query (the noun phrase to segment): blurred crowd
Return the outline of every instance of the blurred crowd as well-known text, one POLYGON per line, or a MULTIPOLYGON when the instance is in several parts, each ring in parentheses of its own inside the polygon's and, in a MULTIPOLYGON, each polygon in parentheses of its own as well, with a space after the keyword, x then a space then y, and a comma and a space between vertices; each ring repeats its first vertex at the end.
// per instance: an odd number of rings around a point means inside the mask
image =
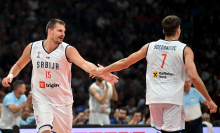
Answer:
MULTIPOLYGON (((7 76, 10 69, 14 63, 18 60, 27 44, 39 40, 46 39, 46 24, 51 19, 57 18, 63 20, 66 24, 66 34, 64 42, 68 43, 77 49, 83 58, 95 64, 101 64, 106 66, 129 55, 138 50, 145 44, 160 39, 164 39, 161 24, 162 19, 166 16, 173 14, 178 16, 181 20, 181 35, 179 40, 191 47, 195 55, 195 61, 198 72, 205 84, 210 95, 215 102, 220 106, 220 63, 220 39, 220 4, 212 0, 207 1, 185 0, 160 0, 156 1, 152 0, 61 0, 23 0, 19 1, 15 0, 0 0, 0 76, 0 80, 7 76)), ((111 103, 111 110, 110 118, 122 117, 125 123, 138 123, 143 120, 143 123, 149 123, 149 108, 145 105, 146 82, 145 78, 146 74, 146 60, 142 60, 137 63, 122 71, 114 73, 119 77, 119 82, 115 84, 118 94, 118 101, 111 103), (122 107, 126 108, 126 116, 121 116, 118 112, 122 107), (139 122, 136 122, 136 116, 139 122)), ((89 111, 88 102, 89 96, 88 89, 94 80, 90 78, 88 74, 82 70, 78 66, 72 65, 72 85, 74 101, 73 108, 74 119, 72 124, 87 124, 89 111)), ((15 79, 23 80, 26 84, 27 90, 26 95, 28 95, 31 89, 30 85, 31 79, 32 65, 30 62, 15 79)), ((5 88, 1 84, 0 89, 0 104, 6 94, 12 91, 13 87, 5 88)), ((217 113, 210 116, 210 122, 220 120, 220 108, 217 113)), ((201 106, 203 113, 209 113, 205 106, 201 106)))

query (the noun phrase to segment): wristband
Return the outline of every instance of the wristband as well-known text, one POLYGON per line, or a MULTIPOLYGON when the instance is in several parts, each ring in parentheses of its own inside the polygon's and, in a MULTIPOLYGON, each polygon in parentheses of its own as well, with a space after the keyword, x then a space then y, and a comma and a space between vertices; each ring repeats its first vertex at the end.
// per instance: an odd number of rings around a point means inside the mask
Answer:
POLYGON ((13 74, 10 74, 6 77, 13 78, 13 74))

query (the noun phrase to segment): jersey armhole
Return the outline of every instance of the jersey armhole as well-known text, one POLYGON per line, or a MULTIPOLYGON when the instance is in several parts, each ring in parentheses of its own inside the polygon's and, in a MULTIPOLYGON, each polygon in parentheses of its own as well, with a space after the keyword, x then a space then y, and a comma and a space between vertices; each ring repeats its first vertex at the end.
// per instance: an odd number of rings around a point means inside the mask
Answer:
POLYGON ((146 58, 147 56, 148 51, 151 41, 148 45, 146 53, 146 58))
POLYGON ((65 53, 66 59, 69 63, 71 63, 73 62, 69 62, 68 58, 67 57, 66 51, 68 46, 69 46, 71 45, 67 45, 65 49, 65 53))
POLYGON ((33 45, 34 42, 32 42, 30 53, 30 60, 31 58, 31 53, 33 45))
POLYGON ((184 52, 186 47, 188 46, 186 45, 183 49, 183 63, 185 64, 184 52))

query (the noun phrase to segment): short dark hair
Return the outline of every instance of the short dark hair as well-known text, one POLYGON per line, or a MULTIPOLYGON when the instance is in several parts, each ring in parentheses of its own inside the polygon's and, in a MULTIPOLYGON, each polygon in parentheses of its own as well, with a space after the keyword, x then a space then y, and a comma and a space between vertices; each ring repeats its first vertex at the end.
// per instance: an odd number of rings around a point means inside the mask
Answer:
POLYGON ((136 113, 141 113, 142 116, 142 112, 141 111, 137 109, 137 111, 136 109, 133 113, 133 115, 136 113))
POLYGON ((168 15, 170 16, 165 17, 162 22, 162 26, 164 31, 165 36, 174 36, 176 32, 180 25, 180 20, 177 16, 173 15, 168 15))
POLYGON ((47 35, 48 33, 48 29, 51 28, 49 29, 54 29, 55 24, 58 23, 65 26, 65 24, 62 20, 58 19, 53 19, 51 20, 47 23, 46 30, 47 35))
POLYGON ((126 111, 126 115, 128 112, 128 111, 126 107, 121 107, 120 106, 119 111, 122 110, 126 111))
POLYGON ((21 80, 18 80, 14 81, 13 86, 14 91, 15 90, 23 84, 26 84, 21 80))

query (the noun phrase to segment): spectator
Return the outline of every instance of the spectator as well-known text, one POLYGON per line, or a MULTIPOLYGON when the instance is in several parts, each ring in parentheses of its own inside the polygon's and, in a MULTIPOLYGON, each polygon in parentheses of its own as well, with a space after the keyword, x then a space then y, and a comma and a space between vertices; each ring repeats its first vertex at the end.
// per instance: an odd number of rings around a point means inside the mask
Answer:
POLYGON ((87 108, 84 112, 84 124, 89 124, 89 122, 90 110, 88 109, 87 108))
POLYGON ((111 111, 110 102, 111 99, 115 101, 119 100, 118 99, 118 95, 114 85, 112 85, 109 83, 103 80, 104 79, 100 77, 96 77, 96 82, 92 84, 89 88, 90 97, 89 102, 89 107, 91 111, 90 113, 89 120, 89 124, 110 124, 110 122, 109 115, 111 111), (100 119, 97 119, 98 118, 100 119))
POLYGON ((126 107, 128 111, 128 115, 131 119, 132 118, 133 112, 137 109, 135 105, 136 105, 136 101, 134 97, 132 97, 128 100, 127 105, 126 107))
POLYGON ((31 95, 28 96, 28 99, 24 94, 26 90, 26 87, 23 81, 19 80, 16 80, 13 84, 13 88, 14 88, 13 92, 10 93, 6 95, 3 101, 3 105, 2 112, 0 120, 0 129, 2 132, 3 133, 12 133, 12 129, 14 125, 19 125, 23 108, 24 108, 30 104, 31 100, 31 95))
POLYGON ((193 87, 191 87, 192 83, 189 77, 188 77, 184 85, 184 102, 185 120, 185 130, 181 133, 203 133, 202 124, 202 114, 200 106, 200 102, 205 104, 207 107, 207 102, 206 100, 198 90, 193 87))
POLYGON ((127 109, 123 107, 122 106, 119 110, 118 116, 110 120, 110 124, 127 124, 124 120, 126 117, 127 113, 127 109))
POLYGON ((27 107, 25 107, 22 112, 20 123, 20 125, 35 125, 35 117, 34 116, 30 116, 30 109, 27 107))
POLYGON ((141 113, 142 115, 141 111, 139 111, 137 110, 133 112, 133 116, 132 120, 127 124, 135 124, 135 125, 139 123, 141 120, 141 113))
POLYGON ((203 120, 202 124, 206 125, 208 128, 208 133, 213 133, 212 127, 214 126, 210 123, 210 115, 206 113, 205 112, 202 116, 202 122, 203 120))
POLYGON ((73 118, 72 124, 75 125, 83 125, 84 123, 84 112, 79 112, 77 116, 76 115, 75 119, 73 118))
POLYGON ((140 125, 145 124, 150 124, 150 112, 146 113, 141 122, 137 123, 140 125))

